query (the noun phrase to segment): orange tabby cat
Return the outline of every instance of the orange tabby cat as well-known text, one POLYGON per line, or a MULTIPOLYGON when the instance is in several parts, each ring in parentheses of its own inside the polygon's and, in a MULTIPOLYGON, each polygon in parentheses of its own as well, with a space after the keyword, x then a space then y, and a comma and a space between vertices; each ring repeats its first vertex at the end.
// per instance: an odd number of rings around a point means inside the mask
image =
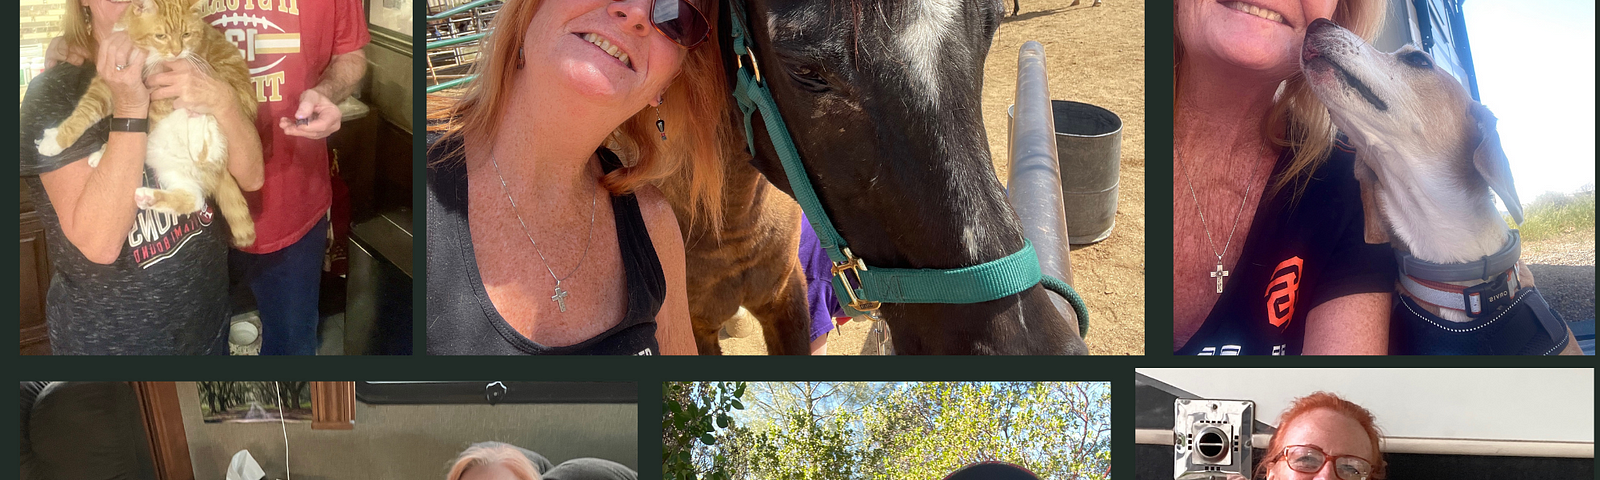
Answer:
MULTIPOLYGON (((216 197, 221 214, 228 220, 235 246, 248 246, 255 240, 254 225, 240 188, 227 169, 226 142, 214 117, 174 108, 172 99, 151 101, 149 112, 150 131, 147 140, 146 165, 151 169, 162 189, 138 188, 135 193, 136 204, 141 208, 176 214, 189 214, 205 209, 205 197, 209 194, 216 197)), ((147 76, 166 61, 186 60, 215 79, 233 87, 242 113, 253 122, 257 105, 247 66, 236 45, 204 21, 200 10, 210 0, 135 0, 115 26, 116 30, 127 32, 136 47, 148 52, 148 60, 143 67, 147 76)), ((111 113, 111 89, 101 77, 93 80, 71 115, 55 128, 47 129, 38 143, 40 154, 54 155, 73 144, 84 131, 111 113)), ((103 148, 89 157, 91 167, 97 166, 103 148)))

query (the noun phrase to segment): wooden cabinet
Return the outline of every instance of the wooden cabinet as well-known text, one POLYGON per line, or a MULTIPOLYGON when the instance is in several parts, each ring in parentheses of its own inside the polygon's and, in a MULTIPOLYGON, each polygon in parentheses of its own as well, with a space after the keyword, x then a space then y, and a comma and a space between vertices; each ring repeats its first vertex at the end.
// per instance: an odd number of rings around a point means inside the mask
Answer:
POLYGON ((51 280, 51 266, 45 239, 45 228, 32 202, 29 187, 24 181, 20 187, 21 197, 20 228, 20 297, 20 352, 25 355, 44 355, 50 353, 49 337, 45 319, 45 300, 51 280))

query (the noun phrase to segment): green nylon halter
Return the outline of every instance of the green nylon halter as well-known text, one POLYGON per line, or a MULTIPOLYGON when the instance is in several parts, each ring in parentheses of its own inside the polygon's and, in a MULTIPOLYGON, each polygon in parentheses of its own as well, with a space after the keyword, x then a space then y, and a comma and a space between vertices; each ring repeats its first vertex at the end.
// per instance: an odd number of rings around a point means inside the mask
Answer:
POLYGON ((733 94, 744 116, 745 132, 749 150, 754 155, 753 113, 758 110, 762 113, 767 132, 780 159, 795 198, 818 236, 819 241, 834 265, 832 282, 836 297, 847 314, 854 316, 876 309, 879 303, 922 303, 967 304, 989 301, 1016 294, 1041 283, 1066 298, 1079 319, 1079 335, 1086 335, 1088 327, 1088 312, 1081 297, 1066 283, 1054 277, 1042 274, 1032 243, 1025 239, 1023 248, 1007 256, 977 265, 952 269, 912 269, 871 267, 850 252, 846 242, 834 227, 813 189, 792 139, 767 86, 761 81, 754 55, 748 47, 749 38, 743 23, 743 6, 741 0, 730 0, 734 10, 730 13, 733 52, 739 61, 736 84, 733 94), (847 284, 844 272, 854 272, 858 285, 847 284), (746 56, 751 60, 747 66, 743 61, 746 56))

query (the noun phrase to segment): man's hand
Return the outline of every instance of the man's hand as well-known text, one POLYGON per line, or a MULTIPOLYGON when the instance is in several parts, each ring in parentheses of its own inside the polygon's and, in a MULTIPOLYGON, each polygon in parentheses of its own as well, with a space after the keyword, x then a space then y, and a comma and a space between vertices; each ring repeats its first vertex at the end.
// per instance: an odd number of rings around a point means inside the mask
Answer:
POLYGON ((341 126, 341 113, 336 105, 316 89, 309 89, 302 92, 294 118, 280 117, 279 125, 286 135, 302 137, 313 139, 322 139, 339 130, 341 126), (305 124, 300 124, 298 120, 306 120, 305 124))
POLYGON ((149 76, 145 82, 150 91, 150 100, 174 99, 173 108, 186 108, 192 112, 204 114, 214 114, 238 109, 236 97, 232 87, 214 79, 203 71, 195 69, 190 62, 183 60, 175 60, 164 63, 167 71, 149 76))
POLYGON ((69 47, 63 37, 56 37, 51 40, 45 52, 45 69, 47 70, 64 61, 71 64, 81 66, 89 55, 87 51, 76 47, 69 47))

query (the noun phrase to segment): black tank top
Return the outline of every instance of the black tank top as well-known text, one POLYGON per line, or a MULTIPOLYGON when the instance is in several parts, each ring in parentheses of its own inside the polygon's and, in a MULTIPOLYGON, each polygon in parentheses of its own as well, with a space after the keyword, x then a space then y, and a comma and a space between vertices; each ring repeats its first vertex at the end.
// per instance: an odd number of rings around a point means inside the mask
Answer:
MULTIPOLYGON (((605 332, 574 345, 557 347, 541 345, 518 333, 503 318, 489 299, 477 267, 467 216, 468 184, 466 167, 459 155, 459 140, 437 142, 437 135, 428 135, 427 204, 427 350, 430 355, 506 355, 551 354, 658 355, 655 318, 665 298, 665 276, 634 194, 611 197, 627 292, 628 307, 621 322, 605 332)), ((621 167, 620 159, 603 147, 597 151, 606 173, 621 167)))

